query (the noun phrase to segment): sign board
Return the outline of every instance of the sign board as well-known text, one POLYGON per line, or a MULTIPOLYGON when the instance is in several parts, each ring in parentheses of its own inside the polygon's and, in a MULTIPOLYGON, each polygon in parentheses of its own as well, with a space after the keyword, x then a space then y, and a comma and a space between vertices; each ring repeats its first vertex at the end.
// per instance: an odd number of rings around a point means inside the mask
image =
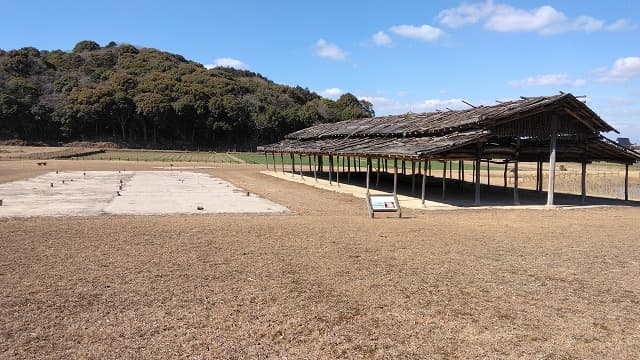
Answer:
POLYGON ((397 212, 399 217, 401 217, 401 211, 397 197, 395 194, 367 194, 366 199, 370 217, 374 217, 374 212, 397 212))

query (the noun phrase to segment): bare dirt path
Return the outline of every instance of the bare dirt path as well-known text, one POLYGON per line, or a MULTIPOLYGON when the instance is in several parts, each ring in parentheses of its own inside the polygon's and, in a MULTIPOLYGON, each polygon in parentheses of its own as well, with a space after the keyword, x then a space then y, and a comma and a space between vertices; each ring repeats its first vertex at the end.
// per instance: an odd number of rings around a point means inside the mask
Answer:
POLYGON ((483 210, 408 212, 406 218, 368 219, 362 199, 296 184, 259 174, 260 167, 240 165, 204 170, 292 209, 293 215, 108 216, 63 218, 0 219, 0 358, 154 358, 165 357, 236 358, 241 357, 342 358, 636 358, 640 357, 640 250, 637 233, 640 208, 615 207, 563 210, 483 210))

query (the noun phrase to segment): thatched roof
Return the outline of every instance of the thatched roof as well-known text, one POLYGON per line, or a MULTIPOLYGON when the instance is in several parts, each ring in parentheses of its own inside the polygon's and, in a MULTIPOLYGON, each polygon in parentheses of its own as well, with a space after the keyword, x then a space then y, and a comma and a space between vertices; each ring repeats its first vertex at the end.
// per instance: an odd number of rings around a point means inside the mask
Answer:
POLYGON ((392 136, 399 137, 433 135, 447 134, 472 129, 486 128, 543 112, 554 111, 562 112, 576 118, 595 132, 617 131, 604 121, 585 104, 570 94, 555 95, 557 96, 523 98, 516 101, 504 102, 489 106, 480 106, 465 110, 457 110, 423 113, 411 113, 353 120, 316 125, 287 135, 286 139, 316 139, 329 137, 352 136, 362 137, 369 136, 392 136))
POLYGON ((402 138, 388 137, 348 138, 350 137, 302 141, 286 139, 278 143, 260 147, 260 151, 293 153, 329 153, 350 156, 360 156, 365 155, 381 157, 421 157, 464 146, 478 141, 489 136, 488 132, 479 130, 460 133, 454 133, 437 137, 410 137, 402 138))
POLYGON ((517 151, 524 162, 548 156, 550 132, 552 115, 558 118, 558 161, 599 160, 630 163, 640 160, 640 154, 605 138, 599 133, 617 130, 603 120, 584 103, 569 93, 554 96, 523 98, 490 106, 480 106, 464 110, 455 110, 440 112, 416 113, 368 118, 316 125, 287 135, 283 141, 258 147, 258 151, 315 154, 335 154, 348 156, 395 157, 419 159, 424 158, 475 158, 480 150, 484 158, 500 157, 511 158, 517 151))

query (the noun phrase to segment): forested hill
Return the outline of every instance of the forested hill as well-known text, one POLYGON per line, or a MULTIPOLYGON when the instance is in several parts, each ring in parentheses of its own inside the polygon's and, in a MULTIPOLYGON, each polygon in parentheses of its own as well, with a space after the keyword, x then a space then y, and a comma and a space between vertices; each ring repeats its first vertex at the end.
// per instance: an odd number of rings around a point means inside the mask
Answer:
POLYGON ((277 84, 257 73, 229 68, 208 69, 181 56, 149 48, 139 48, 126 44, 110 43, 103 47, 91 40, 77 43, 72 52, 39 50, 31 47, 7 51, 0 49, 0 139, 17 139, 46 141, 109 140, 137 146, 200 148, 219 149, 233 147, 249 150, 258 144, 272 142, 291 132, 319 122, 331 122, 374 115, 371 104, 346 93, 336 101, 323 98, 308 89, 277 84))

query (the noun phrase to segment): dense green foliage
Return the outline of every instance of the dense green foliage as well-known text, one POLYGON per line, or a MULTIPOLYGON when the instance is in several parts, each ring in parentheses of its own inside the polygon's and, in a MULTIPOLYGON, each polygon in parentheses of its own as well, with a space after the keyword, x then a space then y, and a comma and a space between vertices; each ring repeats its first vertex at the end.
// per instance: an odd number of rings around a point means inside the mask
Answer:
POLYGON ((210 69, 177 55, 150 48, 137 48, 131 45, 110 42, 105 48, 92 41, 80 41, 71 52, 59 51, 41 51, 30 47, 8 51, 0 50, 0 138, 16 138, 28 140, 60 141, 110 139, 132 144, 169 147, 197 147, 220 148, 233 146, 239 148, 249 149, 258 144, 276 141, 288 133, 321 122, 328 122, 372 116, 373 112, 371 104, 346 93, 336 101, 323 98, 308 89, 277 84, 254 72, 219 67, 210 69))

